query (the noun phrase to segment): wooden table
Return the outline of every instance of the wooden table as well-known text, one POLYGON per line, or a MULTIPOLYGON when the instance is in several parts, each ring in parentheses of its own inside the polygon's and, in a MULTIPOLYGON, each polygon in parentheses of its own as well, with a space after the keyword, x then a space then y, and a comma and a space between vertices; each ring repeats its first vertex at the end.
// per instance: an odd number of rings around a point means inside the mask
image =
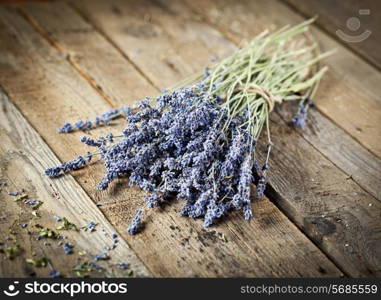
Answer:
MULTIPOLYGON (((47 276, 53 268, 66 277, 84 275, 88 272, 76 273, 73 269, 76 264, 94 261, 93 255, 105 252, 104 247, 113 245, 112 232, 118 235, 117 247, 109 252, 110 260, 95 262, 105 268, 90 274, 94 276, 215 277, 381 277, 381 86, 379 36, 380 22, 365 22, 375 32, 363 43, 346 43, 335 35, 336 28, 345 29, 345 20, 357 13, 357 1, 342 9, 343 1, 332 1, 330 11, 328 1, 287 1, 165 1, 78 0, 70 2, 17 3, 0 5, 0 141, 0 224, 0 242, 5 243, 0 254, 0 276, 47 276), (273 29, 286 24, 295 24, 319 12, 323 15, 311 29, 324 50, 336 48, 338 52, 324 61, 329 70, 322 82, 306 130, 296 130, 287 124, 295 110, 295 106, 283 105, 273 113, 271 127, 275 148, 272 154, 267 197, 253 202, 254 220, 245 222, 240 213, 234 213, 217 226, 204 229, 201 220, 192 220, 178 216, 178 204, 149 212, 143 233, 131 237, 126 231, 131 218, 144 201, 144 194, 135 188, 124 188, 121 180, 102 193, 95 188, 103 172, 103 165, 96 164, 53 181, 43 175, 44 169, 86 152, 87 148, 79 142, 80 131, 69 135, 58 134, 56 129, 66 121, 90 118, 111 108, 133 103, 137 99, 158 94, 160 89, 170 86, 209 64, 212 57, 222 58, 235 51, 242 40, 248 40, 266 28, 273 29), (54 215, 65 217, 79 228, 93 221, 97 223, 96 231, 58 231, 54 215), (33 216, 31 207, 7 192, 23 190, 29 200, 44 201, 33 216), (63 240, 47 239, 35 240, 41 227, 55 230, 67 237, 63 240), (45 267, 36 267, 24 259, 47 257, 49 264, 45 267), (63 241, 74 245, 74 254, 65 255, 62 248, 63 241), (12 260, 6 257, 13 248, 20 245, 20 251, 12 260), (117 267, 122 261, 131 264, 127 270, 117 267), (337 23, 336 12, 343 22, 337 23)), ((120 131, 124 125, 120 123, 110 128, 100 128, 92 132, 93 136, 120 131)), ((380 20, 374 15, 371 20, 380 20)))

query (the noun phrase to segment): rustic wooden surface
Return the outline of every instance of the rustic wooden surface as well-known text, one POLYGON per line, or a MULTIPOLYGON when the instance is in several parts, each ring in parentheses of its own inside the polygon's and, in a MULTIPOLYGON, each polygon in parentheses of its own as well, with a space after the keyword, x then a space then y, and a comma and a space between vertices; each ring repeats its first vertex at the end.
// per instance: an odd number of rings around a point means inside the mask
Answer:
MULTIPOLYGON (((148 213, 145 230, 134 237, 125 233, 131 217, 144 200, 144 194, 136 189, 124 188, 121 179, 107 191, 99 192, 94 188, 102 175, 102 165, 96 164, 58 180, 50 180, 41 174, 45 167, 56 163, 56 155, 62 162, 88 150, 78 140, 81 133, 60 136, 55 129, 64 122, 89 118, 110 108, 133 103, 136 99, 157 94, 160 90, 205 67, 212 57, 223 57, 235 51, 242 40, 249 39, 263 29, 298 22, 304 18, 287 5, 276 1, 117 1, 82 1, 41 3, 0 6, 0 42, 7 47, 0 47, 0 78, 2 111, 0 123, 2 143, 0 148, 1 180, 10 184, 2 188, 0 203, 2 213, 1 242, 12 232, 17 240, 5 241, 6 245, 19 242, 25 250, 12 261, 5 259, 0 264, 0 276, 46 276, 51 268, 59 269, 64 276, 75 276, 72 270, 74 263, 88 261, 112 240, 102 230, 119 232, 119 245, 110 254, 111 260, 100 262, 108 272, 98 272, 93 276, 131 276, 127 271, 118 269, 116 263, 129 262, 136 276, 234 277, 239 276, 301 277, 312 276, 347 276, 360 277, 381 275, 381 185, 380 104, 379 72, 319 27, 314 25, 313 32, 324 49, 337 48, 338 54, 325 62, 330 68, 315 100, 317 109, 311 111, 309 123, 305 131, 295 130, 287 125, 296 107, 282 106, 273 114, 271 127, 276 147, 273 152, 268 198, 253 202, 254 220, 246 223, 237 212, 214 228, 204 229, 199 220, 189 220, 178 216, 179 203, 148 213), (64 216, 81 226, 90 220, 99 222, 96 232, 67 232, 68 238, 75 246, 75 250, 86 250, 90 254, 66 256, 55 240, 52 247, 44 247, 44 241, 36 241, 26 232, 37 223, 56 227, 52 215, 64 216), (22 188, 36 199, 43 199, 40 219, 36 220, 24 206, 7 195, 8 190, 22 188), (52 261, 47 268, 37 268, 25 263, 25 257, 31 257, 33 250, 36 257, 43 255, 52 261), (29 223, 28 228, 21 228, 19 223, 29 223), (19 268, 10 267, 14 261, 19 268), (104 204, 98 208, 93 202, 104 204)), ((91 133, 96 136, 121 130, 123 123, 107 128, 100 128, 91 133)))
MULTIPOLYGON (((2 212, 6 217, 2 222, 0 229, 1 236, 10 238, 8 246, 20 245, 23 256, 37 260, 42 257, 46 257, 50 263, 48 270, 60 270, 62 275, 71 276, 75 275, 72 268, 80 262, 92 261, 94 256, 104 252, 104 246, 111 246, 113 241, 112 234, 116 232, 104 216, 84 191, 71 176, 66 176, 53 181, 40 175, 47 168, 60 162, 38 134, 9 100, 7 96, 0 90, 0 136, 1 140, 0 153, 1 160, 0 171, 3 187, 0 195, 2 212), (95 232, 80 233, 72 230, 68 231, 61 231, 54 229, 62 223, 53 220, 56 215, 67 219, 79 228, 85 226, 91 221, 97 223, 95 232), (24 189, 28 199, 42 201, 43 205, 35 211, 22 201, 15 201, 18 197, 10 196, 7 192, 20 191, 24 189), (63 239, 50 239, 36 240, 39 229, 38 224, 64 235, 63 239), (83 256, 73 255, 68 255, 63 260, 64 252, 60 246, 61 242, 68 242, 74 245, 75 253, 84 252, 83 256), (21 224, 27 224, 24 230, 20 230, 21 224), (36 216, 31 215, 33 211, 37 212, 36 216)), ((131 250, 124 240, 118 239, 118 245, 112 252, 109 261, 98 263, 108 271, 97 275, 104 275, 123 276, 124 271, 117 268, 117 263, 129 262, 137 276, 146 276, 150 275, 149 271, 131 250)), ((48 277, 47 269, 39 268, 33 269, 24 259, 15 259, 1 259, 0 276, 13 276, 22 277, 34 274, 41 277, 48 277)))

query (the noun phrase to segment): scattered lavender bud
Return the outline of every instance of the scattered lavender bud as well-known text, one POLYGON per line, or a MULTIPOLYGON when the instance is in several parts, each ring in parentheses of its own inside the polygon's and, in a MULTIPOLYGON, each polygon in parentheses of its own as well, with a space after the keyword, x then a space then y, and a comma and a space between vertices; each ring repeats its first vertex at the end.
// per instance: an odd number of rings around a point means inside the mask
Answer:
POLYGON ((92 232, 96 230, 96 226, 97 224, 95 222, 91 221, 87 224, 86 228, 92 232))
POLYGON ((133 235, 137 233, 138 233, 141 228, 142 224, 141 217, 141 213, 139 210, 137 213, 132 219, 130 226, 127 230, 129 234, 133 235))
POLYGON ((260 198, 264 197, 264 194, 267 182, 265 178, 263 177, 261 177, 258 182, 258 184, 256 190, 257 197, 260 198))
POLYGON ((68 254, 72 254, 73 252, 73 250, 74 246, 68 243, 64 243, 63 246, 64 253, 68 255, 68 254))
POLYGON ((108 260, 110 258, 108 254, 106 253, 101 253, 101 254, 94 256, 94 258, 96 261, 103 260, 108 260))
POLYGON ((52 278, 60 278, 61 276, 60 272, 56 270, 52 270, 49 272, 49 276, 52 278))
POLYGON ((73 131, 73 129, 71 123, 67 123, 69 122, 66 123, 61 127, 57 130, 61 133, 69 133, 73 131))
POLYGON ((62 218, 58 216, 54 215, 53 218, 54 218, 56 222, 61 222, 62 220, 62 218))
POLYGON ((108 140, 111 144, 114 140, 113 139, 114 137, 112 133, 108 133, 106 136, 106 140, 108 140))
POLYGON ((62 170, 63 169, 59 166, 55 167, 52 167, 45 170, 45 174, 50 177, 57 177, 63 174, 62 170))
POLYGON ((307 118, 307 113, 308 107, 312 104, 312 100, 310 99, 309 99, 304 103, 302 103, 300 104, 298 113, 296 114, 292 120, 292 124, 295 126, 303 129, 305 126, 307 118))
POLYGON ((119 263, 117 264, 118 268, 125 270, 129 268, 130 266, 130 264, 128 263, 119 263))
POLYGON ((84 143, 89 146, 95 147, 99 147, 103 144, 102 143, 91 138, 90 137, 82 136, 80 139, 81 142, 84 143))
POLYGON ((103 270, 104 268, 98 264, 94 262, 89 262, 88 265, 89 266, 97 270, 103 270))
POLYGON ((86 130, 91 130, 92 126, 92 125, 91 121, 87 120, 85 123, 84 128, 86 130))
POLYGON ((74 127, 77 129, 82 129, 85 125, 85 123, 81 120, 78 121, 74 123, 74 127))
MULTIPOLYGON (((163 93, 153 101, 147 98, 139 102, 133 110, 129 107, 111 110, 97 117, 90 128, 110 124, 111 120, 119 116, 125 116, 127 123, 122 136, 114 137, 111 133, 97 140, 82 136, 81 141, 88 145, 97 147, 106 171, 98 186, 98 190, 104 190, 118 177, 127 177, 130 185, 139 187, 147 192, 146 203, 150 209, 177 198, 184 203, 180 215, 193 218, 203 218, 204 226, 210 226, 232 210, 241 210, 246 220, 251 219, 250 187, 254 181, 254 174, 259 177, 268 167, 267 163, 261 169, 254 157, 256 142, 247 126, 247 110, 230 119, 228 110, 221 105, 225 101, 217 95, 210 95, 210 88, 202 83, 163 93)), ((55 177, 84 166, 91 158, 91 152, 83 157, 79 156, 74 160, 46 170, 48 176, 55 177)), ((129 234, 137 234, 142 228, 142 212, 140 211, 133 217, 127 230, 129 234)), ((263 196, 266 184, 265 178, 261 178, 256 186, 257 196, 263 196)), ((107 250, 115 249, 117 242, 117 235, 112 234, 113 242, 112 246, 107 246, 107 250)), ((78 129, 86 129, 86 123, 76 122, 74 127, 78 129)), ((89 222, 88 229, 95 228, 89 222)), ((205 70, 208 76, 209 70, 205 70)))
POLYGON ((39 202, 36 200, 25 200, 24 203, 28 205, 33 206, 37 205, 39 202))

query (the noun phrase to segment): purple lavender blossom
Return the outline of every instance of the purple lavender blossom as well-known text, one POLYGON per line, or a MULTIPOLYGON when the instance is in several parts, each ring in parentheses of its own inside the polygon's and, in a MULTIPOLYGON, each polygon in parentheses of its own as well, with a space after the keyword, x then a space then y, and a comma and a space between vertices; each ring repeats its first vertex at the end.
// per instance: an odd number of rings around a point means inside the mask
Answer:
POLYGON ((53 270, 55 269, 51 270, 49 273, 49 276, 52 278, 60 278, 61 276, 60 272, 57 270, 53 270))
POLYGON ((78 120, 80 121, 76 121, 74 124, 74 127, 77 129, 82 129, 85 125, 85 124, 82 120, 78 120))
POLYGON ((86 226, 87 229, 91 232, 95 231, 96 229, 96 225, 98 224, 92 221, 90 221, 86 226))
POLYGON ((84 136, 83 135, 80 139, 81 142, 86 144, 86 145, 94 147, 99 147, 103 144, 99 141, 97 141, 89 137, 84 136))
POLYGON ((62 172, 62 168, 59 166, 55 167, 52 167, 45 170, 45 174, 50 177, 57 177, 63 174, 62 172))
POLYGON ((64 243, 63 246, 64 253, 68 255, 73 253, 73 251, 74 245, 73 245, 69 243, 64 243))
POLYGON ((312 100, 310 99, 306 99, 308 100, 304 102, 299 105, 299 109, 297 114, 296 114, 292 120, 292 124, 295 126, 303 129, 305 126, 307 118, 307 114, 308 108, 312 103, 312 100))
POLYGON ((91 154, 89 160, 89 156, 87 153, 86 160, 83 156, 79 156, 75 159, 71 161, 65 162, 58 166, 46 169, 45 174, 50 177, 57 177, 62 175, 66 172, 67 172, 79 169, 85 166, 87 162, 91 160, 91 154))
POLYGON ((63 126, 58 129, 59 132, 62 133, 69 133, 73 131, 73 128, 71 124, 72 123, 66 122, 63 126))
POLYGON ((126 263, 122 262, 124 263, 119 263, 117 264, 118 268, 125 270, 129 268, 130 266, 130 264, 128 263, 126 263))
POLYGON ((265 177, 261 177, 258 182, 256 190, 257 197, 260 198, 264 197, 264 193, 266 188, 267 181, 265 177))
POLYGON ((97 261, 102 260, 106 260, 110 259, 110 256, 106 253, 102 253, 100 254, 99 254, 95 256, 94 257, 95 260, 97 261))
POLYGON ((88 262, 88 266, 95 269, 96 270, 103 270, 104 268, 98 264, 94 262, 88 262))
POLYGON ((142 226, 141 215, 142 215, 142 211, 140 210, 138 210, 137 213, 132 219, 130 226, 127 231, 128 231, 129 234, 133 235, 139 232, 142 226))

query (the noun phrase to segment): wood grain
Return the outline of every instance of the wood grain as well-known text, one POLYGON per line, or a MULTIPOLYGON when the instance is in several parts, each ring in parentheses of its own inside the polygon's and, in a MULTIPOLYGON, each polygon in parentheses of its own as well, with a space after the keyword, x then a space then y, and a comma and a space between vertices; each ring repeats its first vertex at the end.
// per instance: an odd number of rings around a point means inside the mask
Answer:
MULTIPOLYGON (((200 220, 191 220, 179 217, 177 212, 179 204, 163 208, 163 210, 147 212, 144 232, 132 237, 124 233, 135 210, 144 203, 143 193, 131 188, 123 188, 126 183, 121 180, 113 185, 108 191, 100 192, 95 190, 96 180, 102 176, 102 166, 96 164, 90 167, 72 174, 94 201, 105 202, 102 210, 152 272, 156 276, 201 276, 205 277, 252 276, 292 277, 307 276, 340 276, 341 272, 266 198, 253 204, 254 210, 258 211, 258 217, 250 223, 243 220, 240 214, 235 214, 216 228, 204 229, 200 220)), ((84 150, 76 141, 74 136, 57 135, 54 128, 64 120, 71 120, 89 115, 94 108, 110 105, 98 96, 75 71, 70 71, 71 65, 64 59, 48 64, 54 57, 64 55, 52 47, 13 10, 1 10, 5 22, 0 26, 0 40, 8 44, 13 39, 11 48, 3 50, 0 61, 5 67, 0 74, 0 81, 11 95, 12 99, 28 118, 30 122, 62 160, 67 159, 84 150), (25 72, 14 72, 13 80, 28 79, 29 89, 20 88, 7 79, 7 68, 25 72), (58 115, 55 121, 50 114, 40 113, 31 106, 42 107, 47 96, 49 100, 46 106, 56 109, 58 115), (16 51, 18 55, 12 57, 12 67, 6 66, 7 58, 16 51), (66 110, 64 106, 71 106, 71 111, 66 110), (78 92, 84 97, 79 99, 78 92), (86 101, 92 102, 86 106, 86 101), (36 78, 35 74, 42 74, 36 78), (28 103, 22 99, 29 99, 28 103)), ((103 134, 107 129, 98 129, 94 134, 103 134)), ((127 91, 127 85, 120 85, 120 90, 127 91)), ((66 22, 77 19, 67 15, 66 22)), ((111 130, 120 130, 121 126, 113 126, 111 130)), ((147 92, 142 89, 142 97, 147 92)))
MULTIPOLYGON (((322 51, 337 49, 336 53, 323 61, 330 67, 329 72, 325 75, 319 95, 325 95, 316 99, 317 108, 336 125, 344 130, 366 148, 379 157, 381 157, 381 129, 381 87, 379 83, 381 79, 381 75, 378 70, 366 63, 359 57, 317 28, 312 26, 311 31, 321 46, 322 51)), ((278 1, 266 1, 262 0, 256 1, 236 1, 224 0, 222 1, 186 1, 190 6, 211 24, 222 31, 228 38, 238 44, 246 41, 266 29, 273 29, 282 27, 288 24, 298 24, 303 18, 278 1)))
MULTIPOLYGON (((380 255, 377 250, 380 246, 381 238, 379 234, 380 203, 371 195, 362 189, 344 173, 302 138, 286 127, 288 133, 275 127, 273 135, 276 136, 278 150, 273 155, 274 172, 271 181, 278 203, 287 214, 343 269, 352 276, 378 276, 380 268, 380 255), (317 226, 305 224, 305 220, 313 224, 320 221, 323 225, 329 223, 329 228, 335 228, 333 232, 324 230, 318 236, 315 232, 317 226), (347 239, 356 255, 349 255, 345 247, 347 239), (278 168, 283 163, 278 159, 286 157, 290 165, 278 168), (346 226, 337 226, 330 220, 335 217, 346 226), (370 239, 372 243, 364 243, 358 239, 359 235, 370 239), (352 212, 353 207, 357 207, 356 212, 352 212), (331 218, 326 220, 322 215, 331 218), (291 140, 293 145, 288 146, 291 140), (304 175, 299 177, 298 173, 304 175)), ((192 60, 194 67, 203 68, 202 64, 197 65, 202 54, 198 53, 199 44, 197 40, 185 44, 180 37, 184 37, 188 31, 207 30, 207 26, 197 18, 181 3, 174 1, 169 4, 156 1, 148 3, 141 7, 132 1, 127 4, 121 1, 99 2, 95 5, 93 1, 82 1, 75 4, 97 27, 106 34, 128 55, 131 50, 130 36, 121 34, 123 28, 130 25, 134 26, 135 20, 121 17, 127 16, 129 11, 134 11, 137 20, 142 20, 142 14, 150 14, 150 20, 145 26, 161 26, 163 35, 170 35, 173 19, 177 19, 182 26, 176 29, 186 28, 175 40, 171 40, 171 46, 176 49, 178 42, 186 53, 192 52, 198 59, 192 60), (120 20, 113 17, 115 9, 120 13, 120 20), (186 45, 188 50, 184 49, 186 45)), ((150 69, 152 65, 144 59, 138 62, 139 66, 156 85, 161 86, 174 84, 169 81, 171 76, 158 75, 150 69)), ((179 53, 175 56, 184 63, 190 58, 179 53)), ((157 53, 153 49, 147 56, 153 57, 157 53)), ((263 21, 262 26, 271 26, 269 22, 263 21)), ((135 40, 134 47, 138 45, 139 40, 135 40)), ((208 55, 215 55, 212 49, 208 55)), ((151 42, 159 43, 158 39, 151 42)), ((173 73, 177 71, 167 69, 173 73)), ((165 37, 162 43, 166 43, 165 37)), ((188 74, 185 70, 184 76, 188 74)), ((220 17, 224 18, 221 12, 220 17)))
POLYGON ((73 6, 79 8, 78 12, 83 14, 84 18, 89 18, 96 28, 110 38, 113 43, 142 70, 153 83, 161 89, 167 88, 188 76, 200 71, 200 66, 207 66, 215 57, 223 58, 234 51, 233 45, 228 41, 216 30, 196 20, 188 20, 182 23, 177 12, 172 11, 171 6, 163 6, 159 1, 151 2, 143 1, 143 5, 137 5, 135 1, 113 1, 108 4, 101 1, 88 2, 84 1, 74 1, 73 6), (92 17, 96 13, 96 18, 92 17))
MULTIPOLYGON (((1 222, 0 230, 1 242, 8 236, 13 240, 6 240, 3 248, 19 244, 23 251, 12 260, 1 257, 0 264, 0 277, 21 277, 30 276, 49 277, 49 272, 54 269, 59 270, 61 274, 66 277, 76 276, 73 269, 76 264, 88 261, 94 261, 93 256, 105 252, 104 246, 111 246, 113 241, 111 236, 115 230, 83 190, 70 175, 54 180, 49 179, 44 174, 44 170, 48 167, 60 163, 57 158, 41 138, 9 100, 7 96, 0 90, 0 140, 0 174, 1 182, 7 184, 0 192, 1 215, 5 217, 1 222), (55 229, 61 224, 54 220, 53 216, 65 217, 79 228, 85 226, 91 221, 97 222, 96 231, 60 231, 55 229), (8 196, 7 191, 20 191, 24 189, 28 199, 42 201, 42 205, 37 211, 40 217, 33 217, 31 208, 22 201, 14 201, 16 197, 8 196), (39 229, 35 225, 40 225, 64 235, 64 239, 48 239, 36 240, 39 229), (45 257, 51 262, 47 268, 36 268, 25 262, 26 257, 37 259, 45 257), (61 245, 64 241, 73 244, 75 254, 65 255, 61 245), (81 256, 77 253, 81 251, 87 253, 81 256), (27 224, 26 229, 22 228, 20 224, 27 224)), ((110 252, 110 260, 97 262, 107 270, 94 276, 125 276, 126 271, 117 268, 117 263, 128 262, 136 276, 150 276, 149 271, 129 247, 123 239, 119 238, 118 246, 110 252)))
MULTIPOLYGON (((315 148, 332 162, 365 190, 381 201, 381 159, 365 149, 356 141, 342 130, 334 125, 331 121, 326 118, 318 111, 313 108, 309 110, 307 126, 303 129, 295 128, 301 136, 315 148)), ((290 104, 284 104, 276 109, 276 112, 280 114, 285 122, 289 123, 297 112, 297 106, 290 104)))
POLYGON ((345 1, 333 0, 311 1, 289 0, 285 1, 291 7, 304 16, 308 18, 318 15, 317 25, 347 47, 359 54, 363 58, 381 70, 381 54, 379 50, 379 46, 381 42, 379 31, 381 27, 381 21, 377 14, 381 8, 380 1, 368 1, 350 0, 345 1), (362 33, 368 30, 372 32, 367 39, 358 42, 347 42, 340 39, 336 34, 336 30, 340 30, 349 36, 360 37, 362 33), (349 18, 358 18, 360 22, 360 27, 356 30, 352 30, 346 26, 349 18), (369 15, 359 15, 362 9, 369 9, 369 15))

